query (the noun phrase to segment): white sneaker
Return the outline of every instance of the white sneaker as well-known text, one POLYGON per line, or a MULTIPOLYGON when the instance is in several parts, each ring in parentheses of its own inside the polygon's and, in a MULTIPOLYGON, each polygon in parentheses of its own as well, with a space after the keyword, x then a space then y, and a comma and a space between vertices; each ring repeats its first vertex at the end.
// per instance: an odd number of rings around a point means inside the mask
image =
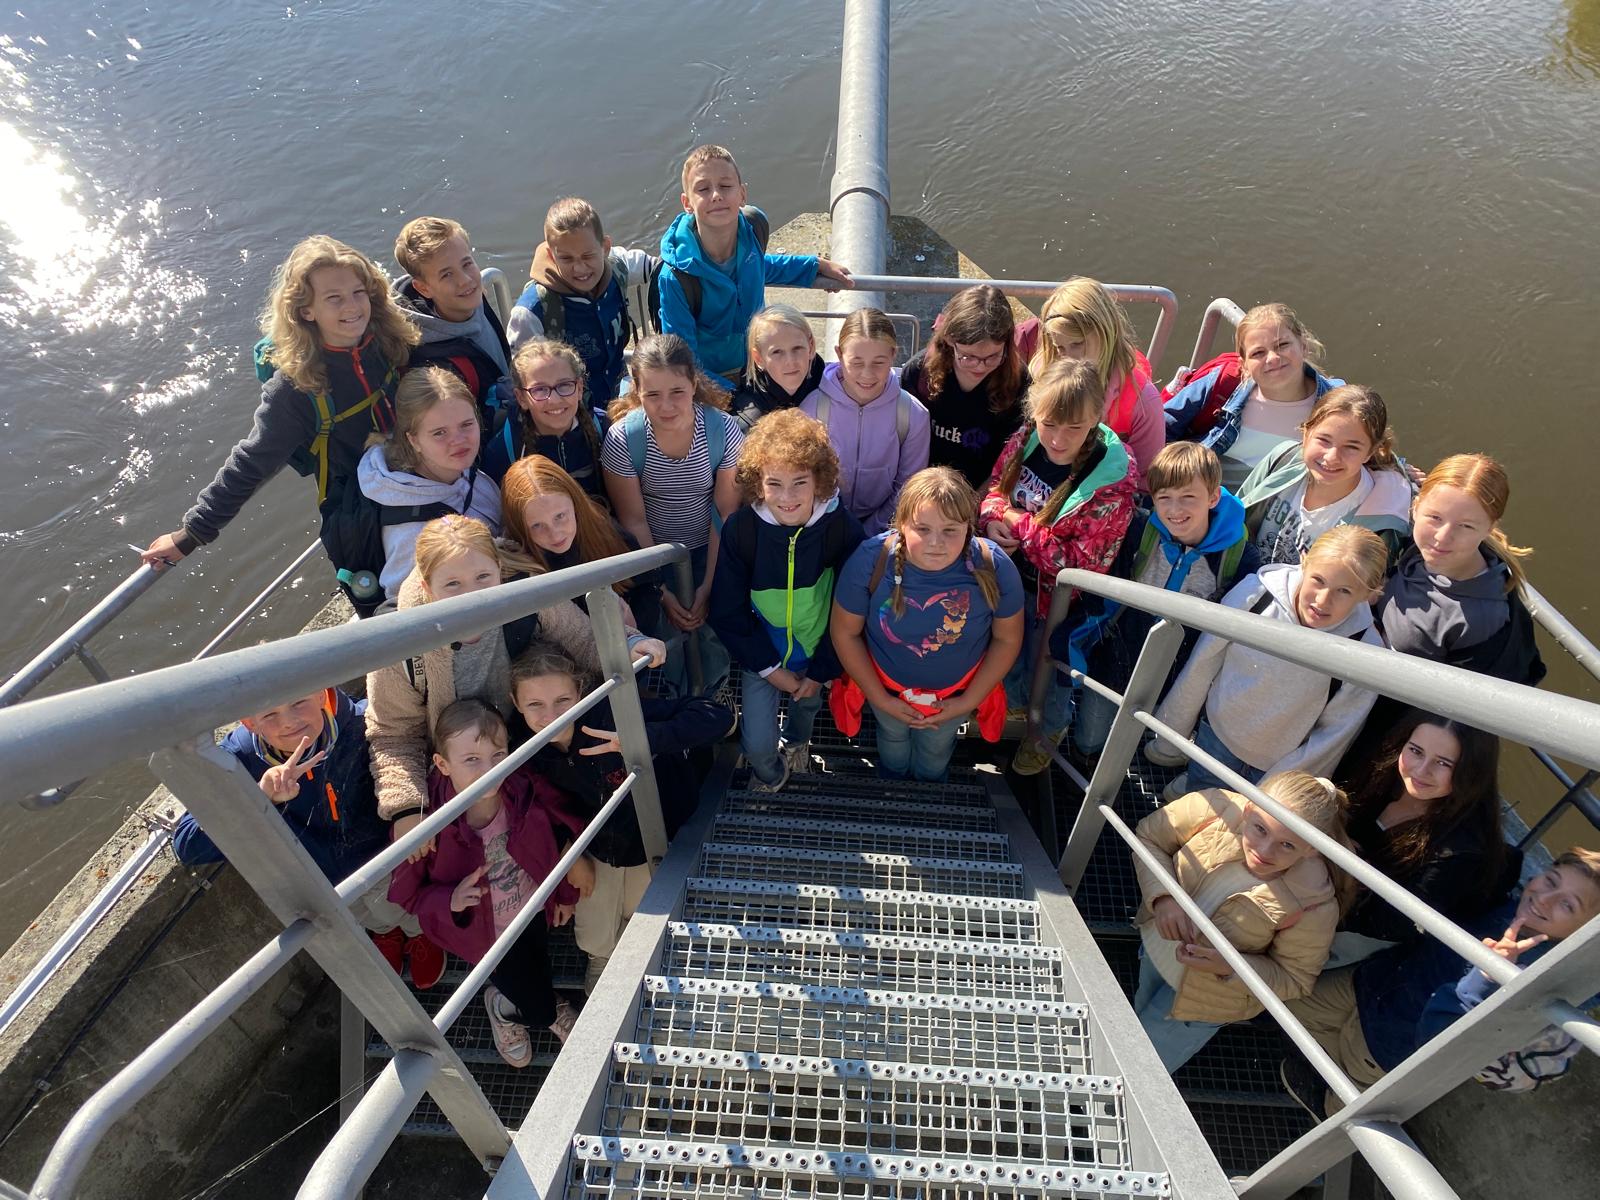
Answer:
POLYGON ((578 1016, 577 1010, 563 997, 558 996, 556 1003, 556 1018, 548 1027, 551 1033, 564 1045, 572 1032, 578 1016))
POLYGON ((782 767, 782 772, 779 780, 772 783, 766 783, 757 778, 753 779, 749 789, 752 793, 763 794, 774 794, 780 792, 787 783, 791 774, 791 765, 787 756, 780 753, 779 760, 782 767))
POLYGON ((1169 768, 1184 767, 1188 761, 1187 756, 1179 749, 1157 737, 1151 739, 1144 747, 1143 751, 1145 759, 1156 765, 1169 768))
POLYGON ((782 748, 782 752, 787 761, 790 776, 812 773, 813 765, 809 741, 792 745, 785 744, 782 748))
POLYGON ((531 1040, 527 1028, 509 1014, 518 1012, 493 984, 485 986, 483 995, 496 1049, 507 1064, 519 1069, 529 1066, 532 1060, 531 1040))

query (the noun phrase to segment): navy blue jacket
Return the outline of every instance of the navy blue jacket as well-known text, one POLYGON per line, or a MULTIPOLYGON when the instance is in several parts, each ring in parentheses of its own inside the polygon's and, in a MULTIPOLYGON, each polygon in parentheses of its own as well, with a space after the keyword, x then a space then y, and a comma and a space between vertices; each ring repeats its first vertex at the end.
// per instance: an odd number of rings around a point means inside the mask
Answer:
MULTIPOLYGON (((337 883, 361 867, 389 843, 390 826, 378 816, 365 727, 366 700, 357 701, 335 688, 337 734, 326 760, 301 779, 298 795, 276 808, 329 881, 337 883)), ((220 850, 189 813, 183 814, 174 833, 173 848, 179 861, 191 867, 225 860, 220 850)), ((221 745, 235 755, 257 781, 274 762, 261 740, 241 725, 230 732, 221 745)))
POLYGON ((611 422, 600 408, 592 412, 597 431, 596 447, 591 448, 581 422, 563 435, 540 435, 532 431, 531 419, 517 407, 513 406, 502 414, 497 427, 493 426, 485 439, 480 458, 482 469, 498 484, 502 483, 511 465, 526 455, 538 454, 561 466, 588 494, 609 510, 610 503, 603 484, 599 452, 611 422))

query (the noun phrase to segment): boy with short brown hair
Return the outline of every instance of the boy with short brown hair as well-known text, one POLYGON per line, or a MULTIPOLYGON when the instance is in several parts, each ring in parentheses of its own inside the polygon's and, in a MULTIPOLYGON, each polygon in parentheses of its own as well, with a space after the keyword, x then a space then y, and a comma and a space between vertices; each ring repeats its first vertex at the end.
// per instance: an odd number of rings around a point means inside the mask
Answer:
POLYGON ((481 271, 472 252, 470 237, 461 224, 446 217, 423 216, 406 223, 396 238, 394 255, 404 274, 393 284, 394 298, 422 333, 422 342, 412 350, 410 366, 438 365, 450 370, 465 380, 486 413, 511 400, 510 388, 497 386, 509 375, 510 347, 504 328, 485 295, 481 271))

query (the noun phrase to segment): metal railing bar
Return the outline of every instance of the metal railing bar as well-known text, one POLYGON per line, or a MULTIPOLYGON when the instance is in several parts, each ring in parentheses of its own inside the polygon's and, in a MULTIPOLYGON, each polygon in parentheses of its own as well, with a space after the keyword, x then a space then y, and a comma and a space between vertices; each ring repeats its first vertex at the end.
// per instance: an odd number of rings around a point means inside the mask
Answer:
POLYGON ((354 1197, 374 1172, 442 1064, 433 1056, 418 1050, 400 1049, 371 1083, 362 1102, 352 1111, 316 1159, 296 1195, 298 1200, 354 1197), (376 1096, 381 1102, 369 1105, 368 1101, 376 1096))
POLYGON ((1081 790, 1087 793, 1089 786, 1089 782, 1073 764, 1065 758, 1058 748, 1052 748, 1051 757, 1056 766, 1081 790))
POLYGON ((1459 1200, 1459 1195, 1398 1123, 1384 1121, 1365 1121, 1352 1124, 1345 1129, 1353 1146, 1360 1153, 1391 1195, 1409 1200, 1459 1200))
POLYGON ((325 687, 327 680, 353 678, 506 623, 545 606, 674 561, 688 554, 683 546, 670 543, 382 616, 378 619, 301 634, 291 638, 23 704, 0 710, 0 745, 6 746, 7 796, 39 792, 54 784, 64 762, 77 774, 87 774, 123 759, 149 754, 152 745, 165 745, 213 731, 219 712, 259 712, 325 687))
POLYGON ((1179 747, 1192 761, 1199 763, 1277 819, 1300 838, 1311 843, 1320 854, 1466 960, 1503 985, 1516 979, 1521 969, 1485 947, 1480 940, 1465 931, 1376 868, 1284 806, 1228 766, 1155 717, 1142 711, 1133 713, 1135 720, 1170 743, 1179 747))
POLYGON ((1556 1000, 1546 1004, 1543 1009, 1550 1021, 1592 1053, 1600 1056, 1600 1024, 1587 1012, 1564 1000, 1556 1000))
POLYGON ((109 592, 93 607, 10 677, 0 688, 0 707, 16 704, 74 655, 79 645, 91 638, 124 611, 159 579, 161 573, 146 565, 142 565, 109 592))
POLYGON ((322 546, 320 538, 313 541, 277 576, 206 644, 194 657, 195 660, 206 658, 254 615, 322 546))
POLYGON ((1541 593, 1530 583, 1524 582, 1521 588, 1522 599, 1532 618, 1581 666, 1593 677, 1600 681, 1600 650, 1541 593))
POLYGON ((1600 767, 1600 705, 1497 679, 1296 626, 1290 626, 1201 599, 1079 569, 1067 569, 1058 575, 1058 586, 1083 590, 1261 651, 1290 662, 1528 744, 1589 767, 1600 767))
POLYGON ((111 1128, 315 937, 316 929, 312 921, 303 919, 290 924, 101 1087, 75 1113, 52 1148, 33 1185, 32 1195, 40 1200, 70 1197, 94 1150, 111 1128))
POLYGON ((1119 707, 1123 704, 1124 698, 1122 694, 1081 671, 1069 668, 1071 677, 1110 702, 1119 707))
POLYGON ((1342 1101, 1348 1102, 1360 1094, 1360 1090, 1257 973, 1244 954, 1233 946, 1171 873, 1170 862, 1164 863, 1108 805, 1099 805, 1106 822, 1128 846, 1134 856, 1167 888, 1167 892, 1230 966, 1243 984, 1270 1014, 1286 1034, 1342 1101))
POLYGON ((1520 848, 1539 841, 1567 807, 1575 807, 1595 828, 1600 828, 1600 802, 1590 788, 1600 777, 1600 771, 1591 768, 1575 781, 1546 753, 1536 748, 1530 748, 1533 755, 1557 780, 1564 788, 1563 794, 1555 803, 1533 826, 1518 844, 1520 848))
POLYGON ((1211 349, 1218 326, 1225 318, 1235 329, 1245 315, 1244 310, 1228 297, 1219 297, 1212 300, 1203 314, 1201 325, 1188 366, 1193 369, 1212 357, 1211 349))
POLYGON ((97 682, 107 682, 111 676, 100 661, 86 645, 80 642, 74 648, 74 654, 89 673, 97 682))
POLYGON ((578 836, 503 933, 499 935, 482 960, 477 963, 435 1016, 434 1023, 441 1032, 446 1032, 474 998, 500 961, 533 919, 542 917, 544 907, 553 892, 620 805, 630 795, 639 775, 629 771, 596 815, 578 836))

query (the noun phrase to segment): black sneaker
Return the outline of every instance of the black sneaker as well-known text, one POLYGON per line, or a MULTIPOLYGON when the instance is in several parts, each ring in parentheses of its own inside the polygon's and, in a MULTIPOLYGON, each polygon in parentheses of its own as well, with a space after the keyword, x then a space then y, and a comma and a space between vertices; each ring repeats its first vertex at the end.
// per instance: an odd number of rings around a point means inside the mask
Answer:
POLYGON ((1306 1059, 1297 1052, 1292 1052, 1280 1061, 1278 1074, 1282 1085, 1287 1094, 1316 1120, 1320 1122, 1326 1115, 1326 1097, 1328 1089, 1325 1081, 1306 1059))

